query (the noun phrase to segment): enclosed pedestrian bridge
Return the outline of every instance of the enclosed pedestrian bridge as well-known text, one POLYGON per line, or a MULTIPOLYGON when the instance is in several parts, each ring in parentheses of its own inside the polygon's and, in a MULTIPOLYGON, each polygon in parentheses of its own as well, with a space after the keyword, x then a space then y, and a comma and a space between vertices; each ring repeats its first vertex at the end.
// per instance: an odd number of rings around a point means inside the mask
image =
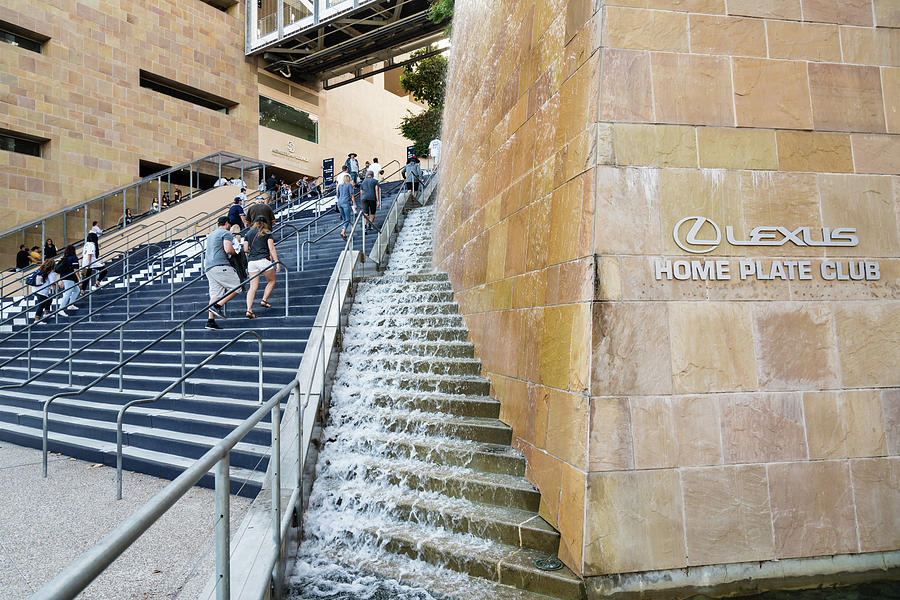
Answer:
POLYGON ((400 66, 404 55, 433 43, 443 37, 444 24, 434 24, 427 16, 429 0, 263 0, 247 3, 246 54, 261 56, 269 71, 298 82, 324 81, 326 88, 350 82, 374 72, 370 67, 377 63, 386 63, 383 70, 400 66))

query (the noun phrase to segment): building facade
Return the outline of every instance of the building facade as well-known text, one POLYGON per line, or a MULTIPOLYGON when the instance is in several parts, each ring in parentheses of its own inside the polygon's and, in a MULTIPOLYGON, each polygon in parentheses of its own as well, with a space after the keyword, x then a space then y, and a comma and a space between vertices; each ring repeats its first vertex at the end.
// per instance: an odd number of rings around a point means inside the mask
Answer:
POLYGON ((437 205, 435 263, 448 271, 487 375, 542 496, 541 515, 561 531, 560 559, 590 581, 591 595, 634 580, 713 581, 738 563, 763 576, 767 566, 796 564, 814 574, 809 557, 841 555, 859 563, 893 557, 900 548, 900 117, 900 12, 891 0, 613 0, 609 1, 511 0, 499 3, 457 2, 444 131, 443 182, 437 205))
MULTIPOLYGON (((421 109, 407 98, 385 89, 384 74, 328 91, 317 86, 303 87, 261 70, 261 59, 245 56, 245 2, 202 0, 177 1, 97 2, 12 0, 0 6, 0 157, 0 206, 5 212, 4 232, 162 170, 221 151, 271 162, 277 174, 293 184, 300 175, 321 176, 323 158, 333 157, 339 166, 352 150, 363 160, 378 156, 384 164, 393 159, 404 160, 407 142, 396 128, 405 111, 421 109)), ((144 194, 134 211, 143 212, 157 192, 144 194)), ((22 240, 11 237, 1 250, 9 256, 22 240)), ((40 245, 40 230, 36 241, 29 231, 24 241, 40 245)), ((47 231, 59 243, 60 232, 47 231)))

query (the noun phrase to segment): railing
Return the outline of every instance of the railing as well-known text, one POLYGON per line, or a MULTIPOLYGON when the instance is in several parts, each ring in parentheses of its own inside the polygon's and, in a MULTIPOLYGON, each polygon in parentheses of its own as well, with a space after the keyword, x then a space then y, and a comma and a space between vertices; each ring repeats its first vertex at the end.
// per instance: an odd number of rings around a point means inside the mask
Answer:
MULTIPOLYGON (((48 237, 64 240, 60 248, 72 243, 78 244, 86 238, 93 220, 99 221, 102 229, 107 232, 117 229, 124 229, 126 225, 115 225, 117 219, 129 209, 139 213, 134 220, 157 214, 139 211, 143 195, 147 196, 146 186, 156 183, 156 190, 150 197, 160 201, 164 189, 171 190, 174 185, 185 185, 177 182, 173 184, 173 176, 178 181, 184 170, 188 172, 188 193, 182 197, 181 202, 191 198, 195 192, 201 190, 201 176, 212 175, 203 171, 204 165, 211 165, 206 171, 212 170, 221 178, 224 169, 239 174, 241 179, 245 179, 245 173, 260 171, 263 180, 268 163, 226 152, 218 152, 159 172, 77 204, 68 206, 36 220, 15 227, 0 233, 0 244, 6 239, 20 236, 20 240, 13 240, 6 245, 16 248, 29 237, 36 243, 38 238, 25 232, 40 227, 40 247, 44 248, 44 243, 48 237), (108 207, 112 213, 107 217, 108 207), (72 221, 77 227, 70 227, 72 221)), ((0 273, 0 296, 4 296, 5 289, 11 280, 22 277, 30 268, 20 271, 0 273)))
MULTIPOLYGON (((71 351, 71 331, 78 325, 86 321, 91 322, 94 315, 98 313, 140 289, 150 284, 168 272, 174 273, 177 268, 190 261, 195 261, 195 256, 184 258, 181 262, 174 261, 170 267, 161 271, 133 289, 129 289, 114 299, 109 301, 95 310, 92 309, 92 298, 96 290, 88 292, 89 304, 88 313, 61 329, 57 330, 35 344, 31 345, 31 333, 35 323, 28 324, 24 330, 27 336, 27 348, 9 358, 0 364, 0 368, 27 354, 28 358, 28 379, 21 384, 16 384, 9 386, 0 386, 0 389, 11 389, 20 387, 32 381, 37 377, 46 373, 46 370, 34 377, 31 376, 31 352, 48 341, 55 338, 66 331, 70 331, 70 353, 71 351)), ((23 330, 14 332, 0 340, 0 344, 22 334, 23 330)), ((83 349, 112 333, 114 329, 104 333, 87 345, 83 349)), ((144 313, 146 309, 127 319, 127 323, 144 313)), ((171 310, 174 315, 174 291, 170 296, 172 297, 171 310)), ((193 282, 179 288, 180 292, 193 282)), ((57 315, 60 309, 58 309, 51 314, 57 315)), ((156 307, 159 302, 150 307, 156 307)), ((70 379, 71 377, 71 363, 70 365, 70 379)), ((131 269, 136 270, 141 266, 131 269)), ((49 368, 55 368, 56 364, 49 368)))
MULTIPOLYGON (((38 374, 19 384, 0 387, 0 389, 6 389, 22 387, 69 360, 70 378, 71 386, 71 362, 74 357, 115 331, 120 331, 119 362, 79 390, 58 393, 45 401, 43 409, 43 443, 42 476, 47 477, 49 429, 49 409, 52 403, 59 398, 79 395, 90 389, 117 371, 119 372, 119 391, 123 391, 124 367, 132 361, 177 331, 181 330, 181 369, 183 378, 186 370, 186 325, 203 313, 208 311, 214 301, 189 316, 146 345, 126 359, 123 355, 123 334, 125 326, 152 309, 199 281, 195 279, 150 305, 146 308, 120 323, 78 349, 61 358, 38 374)), ((285 316, 289 315, 289 278, 286 265, 280 261, 276 261, 258 273, 226 292, 223 297, 239 290, 254 277, 259 277, 268 269, 274 269, 277 264, 285 267, 285 316)), ((260 390, 260 403, 262 400, 262 394, 260 390)), ((262 369, 260 369, 260 379, 262 376, 262 369)), ((184 387, 181 394, 185 393, 184 387)))
MULTIPOLYGON (((230 598, 230 537, 229 504, 230 477, 228 454, 237 443, 271 412, 272 456, 269 462, 271 495, 272 541, 274 547, 279 550, 282 544, 281 463, 281 425, 280 402, 292 392, 296 392, 298 459, 296 478, 289 502, 291 508, 298 505, 302 496, 304 459, 310 440, 305 434, 304 413, 310 406, 314 386, 321 380, 321 388, 317 395, 320 403, 325 397, 328 363, 328 347, 325 342, 327 328, 338 328, 338 319, 333 317, 333 307, 341 305, 341 278, 347 259, 353 252, 353 235, 362 216, 361 212, 356 218, 335 270, 337 279, 322 304, 327 303, 317 347, 305 349, 301 370, 308 356, 316 356, 313 371, 306 384, 306 391, 301 402, 302 384, 298 376, 282 388, 230 434, 208 451, 189 468, 89 550, 84 553, 34 595, 31 600, 70 599, 75 597, 101 573, 145 531, 215 465, 217 598, 230 598)), ((274 598, 281 599, 282 566, 276 558, 270 569, 276 582, 274 598)), ((352 268, 345 281, 353 281, 352 268)), ((45 404, 45 421, 49 404, 45 404)))

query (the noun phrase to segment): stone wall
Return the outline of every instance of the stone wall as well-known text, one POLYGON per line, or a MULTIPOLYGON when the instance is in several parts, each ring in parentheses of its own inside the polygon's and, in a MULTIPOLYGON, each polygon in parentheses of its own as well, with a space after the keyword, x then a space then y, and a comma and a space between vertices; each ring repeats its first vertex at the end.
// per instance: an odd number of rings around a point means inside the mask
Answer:
POLYGON ((821 555, 863 553, 900 548, 900 214, 900 121, 900 13, 890 0, 620 0, 584 2, 514 0, 490 4, 459 2, 445 128, 445 177, 438 203, 436 264, 448 270, 498 400, 529 463, 529 477, 542 491, 542 515, 562 531, 561 559, 584 576, 821 555), (849 247, 797 245, 839 227, 855 229, 859 244, 849 247), (824 278, 859 265, 855 261, 878 262, 879 279, 844 281, 824 278), (701 269, 708 261, 722 261, 720 280, 677 278, 693 259, 701 269), (783 227, 756 233, 777 246, 742 246, 756 227, 783 227), (808 261, 811 278, 800 278, 801 261, 808 261))
POLYGON ((154 0, 79 2, 72 0, 51 3, 26 0, 13 0, 0 6, 0 19, 50 38, 40 54, 3 43, 0 55, 0 97, 0 128, 48 139, 42 158, 0 151, 0 189, 9 192, 0 196, 6 229, 138 179, 140 159, 173 166, 221 149, 253 157, 257 150, 258 108, 255 61, 243 56, 243 2, 224 12, 201 1, 154 0), (141 69, 235 102, 236 106, 225 114, 140 87, 139 73, 141 69))

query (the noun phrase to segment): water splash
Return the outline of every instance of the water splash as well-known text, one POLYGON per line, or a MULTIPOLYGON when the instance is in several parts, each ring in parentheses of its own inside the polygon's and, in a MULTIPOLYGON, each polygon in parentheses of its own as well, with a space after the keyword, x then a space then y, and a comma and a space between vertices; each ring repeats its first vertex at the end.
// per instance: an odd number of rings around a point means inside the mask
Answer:
MULTIPOLYGON (((465 575, 430 563, 397 554, 396 539, 406 539, 405 553, 414 554, 430 541, 440 540, 440 545, 455 544, 471 550, 487 551, 494 543, 472 534, 451 533, 428 511, 417 509, 423 506, 461 510, 472 504, 468 500, 441 494, 432 483, 474 475, 464 458, 475 454, 476 444, 441 434, 453 416, 415 407, 435 392, 429 381, 442 375, 419 376, 417 366, 429 366, 439 352, 452 353, 463 341, 427 345, 430 334, 459 318, 449 313, 440 292, 448 287, 439 281, 412 281, 408 274, 431 272, 432 207, 411 210, 401 231, 384 277, 359 283, 336 372, 328 418, 323 434, 326 441, 318 457, 317 476, 304 519, 305 536, 291 576, 291 599, 366 599, 439 600, 447 590, 467 589, 466 597, 480 596, 471 588, 481 585, 465 575), (454 467, 430 459, 447 451, 463 459, 454 467), (443 593, 433 591, 432 582, 440 582, 443 593), (420 319, 434 321, 424 327, 420 319), (413 312, 412 304, 424 308, 413 312)), ((439 358, 446 369, 473 359, 439 358)))

